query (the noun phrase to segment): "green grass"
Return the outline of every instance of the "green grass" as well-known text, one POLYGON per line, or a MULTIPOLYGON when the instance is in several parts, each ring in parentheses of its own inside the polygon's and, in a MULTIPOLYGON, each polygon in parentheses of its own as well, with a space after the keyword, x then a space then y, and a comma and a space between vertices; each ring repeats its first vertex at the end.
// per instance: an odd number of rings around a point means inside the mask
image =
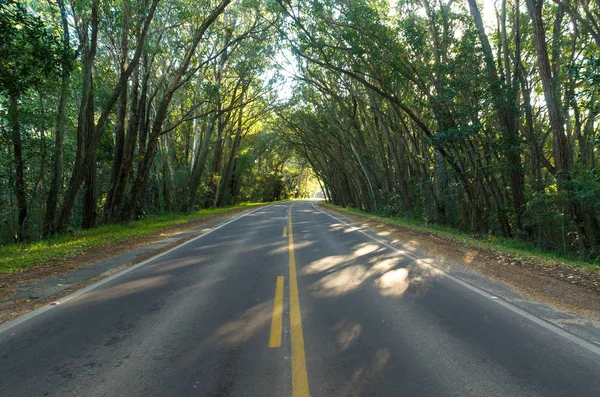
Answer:
POLYGON ((600 258, 593 261, 579 259, 553 252, 544 251, 526 242, 489 235, 481 235, 475 238, 470 234, 448 227, 436 225, 425 225, 420 220, 396 217, 385 217, 372 214, 364 211, 351 208, 346 208, 328 203, 322 203, 323 206, 345 213, 369 218, 382 223, 404 227, 412 230, 434 234, 434 235, 454 241, 469 247, 487 250, 506 256, 513 260, 530 261, 537 261, 553 265, 565 263, 586 268, 593 271, 600 271, 600 258))
POLYGON ((239 206, 201 210, 189 215, 175 214, 170 214, 152 217, 142 220, 121 224, 106 225, 90 230, 76 230, 73 236, 65 235, 60 235, 44 240, 27 244, 6 245, 0 247, 0 273, 10 273, 20 271, 35 266, 43 264, 53 259, 68 257, 93 248, 105 246, 114 243, 137 237, 142 237, 167 228, 214 215, 224 214, 236 209, 261 205, 265 203, 246 203, 239 206))

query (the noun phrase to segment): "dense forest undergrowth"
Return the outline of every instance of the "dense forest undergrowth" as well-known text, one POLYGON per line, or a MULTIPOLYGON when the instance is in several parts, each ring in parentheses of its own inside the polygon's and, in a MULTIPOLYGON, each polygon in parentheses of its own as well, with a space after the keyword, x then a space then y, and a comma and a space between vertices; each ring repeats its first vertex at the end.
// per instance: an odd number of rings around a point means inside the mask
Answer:
POLYGON ((590 0, 440 0, 297 0, 226 0, 201 2, 152 0, 2 0, 0 8, 0 245, 34 241, 76 228, 88 229, 163 214, 188 214, 202 208, 216 208, 243 202, 308 197, 321 190, 330 201, 385 216, 400 216, 421 223, 458 229, 476 235, 492 235, 572 258, 595 262, 600 255, 600 138, 598 120, 600 109, 600 4, 590 0))

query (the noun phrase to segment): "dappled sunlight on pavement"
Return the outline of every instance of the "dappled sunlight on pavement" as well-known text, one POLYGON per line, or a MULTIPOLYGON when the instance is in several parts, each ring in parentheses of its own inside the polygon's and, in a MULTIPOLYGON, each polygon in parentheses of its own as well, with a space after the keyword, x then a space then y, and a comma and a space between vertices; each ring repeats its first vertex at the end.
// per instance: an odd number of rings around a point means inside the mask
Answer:
POLYGON ((331 330, 338 333, 336 344, 340 352, 348 349, 360 336, 363 328, 361 324, 355 323, 350 322, 346 320, 343 320, 334 325, 331 330))
POLYGON ((94 290, 88 293, 85 301, 81 300, 75 301, 73 305, 85 305, 96 304, 124 297, 131 294, 136 294, 146 290, 160 287, 166 284, 171 277, 170 275, 160 275, 162 276, 147 277, 136 280, 134 280, 107 288, 94 290))
POLYGON ((348 396, 364 396, 368 387, 372 387, 387 365, 390 360, 391 356, 389 349, 382 348, 377 350, 372 356, 366 364, 361 366, 356 369, 351 377, 343 387, 341 395, 348 396))
POLYGON ((319 297, 331 297, 344 295, 359 288, 369 276, 366 266, 362 265, 352 265, 339 270, 325 276, 311 286, 310 288, 313 292, 313 295, 319 297))
POLYGON ((409 274, 408 269, 404 268, 392 270, 385 273, 375 281, 375 283, 379 289, 381 294, 385 296, 399 296, 403 294, 408 288, 410 283, 409 278, 409 274))
POLYGON ((434 259, 418 259, 407 263, 407 258, 396 252, 391 252, 384 247, 373 243, 362 243, 354 246, 352 253, 345 255, 331 255, 311 262, 302 267, 302 275, 322 275, 319 279, 313 282, 309 288, 315 297, 331 297, 342 296, 361 288, 370 279, 381 295, 395 297, 403 295, 411 285, 417 286, 422 293, 427 283, 443 274, 439 269, 432 265, 434 259))
POLYGON ((261 329, 265 329, 271 320, 271 312, 272 302, 268 301, 256 305, 243 313, 239 317, 228 322, 219 328, 210 339, 214 343, 220 345, 234 347, 238 346, 246 342, 258 333, 261 329))

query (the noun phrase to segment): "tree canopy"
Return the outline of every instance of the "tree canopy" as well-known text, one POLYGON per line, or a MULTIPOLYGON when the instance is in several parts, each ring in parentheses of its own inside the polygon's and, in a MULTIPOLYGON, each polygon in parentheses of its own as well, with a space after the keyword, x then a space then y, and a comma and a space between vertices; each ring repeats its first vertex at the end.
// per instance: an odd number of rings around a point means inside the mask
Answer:
POLYGON ((200 207, 217 207, 245 201, 267 201, 311 196, 321 191, 336 204, 458 228, 473 233, 488 233, 524 240, 543 248, 589 258, 600 254, 600 137, 598 133, 600 42, 600 5, 590 0, 500 0, 496 2, 411 0, 219 0, 202 2, 149 0, 27 1, 6 0, 0 6, 0 243, 38 239, 74 226, 87 228, 167 212, 189 212, 200 207))

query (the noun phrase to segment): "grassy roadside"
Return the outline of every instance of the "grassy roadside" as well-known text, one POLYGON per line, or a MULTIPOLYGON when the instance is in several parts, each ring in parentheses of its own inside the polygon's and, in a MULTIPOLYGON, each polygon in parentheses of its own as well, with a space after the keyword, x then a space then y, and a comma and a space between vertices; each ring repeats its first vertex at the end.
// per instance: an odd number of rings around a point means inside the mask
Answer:
POLYGON ((493 252, 507 256, 514 260, 525 261, 538 261, 549 265, 565 263, 578 266, 594 272, 600 272, 600 257, 593 261, 587 261, 566 256, 555 253, 543 251, 525 242, 498 237, 490 235, 481 235, 476 238, 469 234, 447 227, 435 225, 424 225, 421 221, 411 219, 395 217, 385 217, 372 214, 364 211, 351 208, 346 208, 329 203, 321 202, 320 205, 338 212, 370 219, 382 223, 407 228, 416 231, 431 234, 460 243, 468 247, 481 249, 493 252))
POLYGON ((133 238, 147 236, 160 230, 198 220, 211 216, 223 214, 238 209, 262 205, 266 203, 247 203, 241 205, 230 207, 200 210, 190 215, 174 214, 168 214, 122 224, 105 225, 91 230, 76 230, 73 236, 65 235, 56 236, 49 239, 27 244, 0 246, 0 274, 18 272, 47 262, 51 260, 71 256, 89 249, 103 246, 133 238))

